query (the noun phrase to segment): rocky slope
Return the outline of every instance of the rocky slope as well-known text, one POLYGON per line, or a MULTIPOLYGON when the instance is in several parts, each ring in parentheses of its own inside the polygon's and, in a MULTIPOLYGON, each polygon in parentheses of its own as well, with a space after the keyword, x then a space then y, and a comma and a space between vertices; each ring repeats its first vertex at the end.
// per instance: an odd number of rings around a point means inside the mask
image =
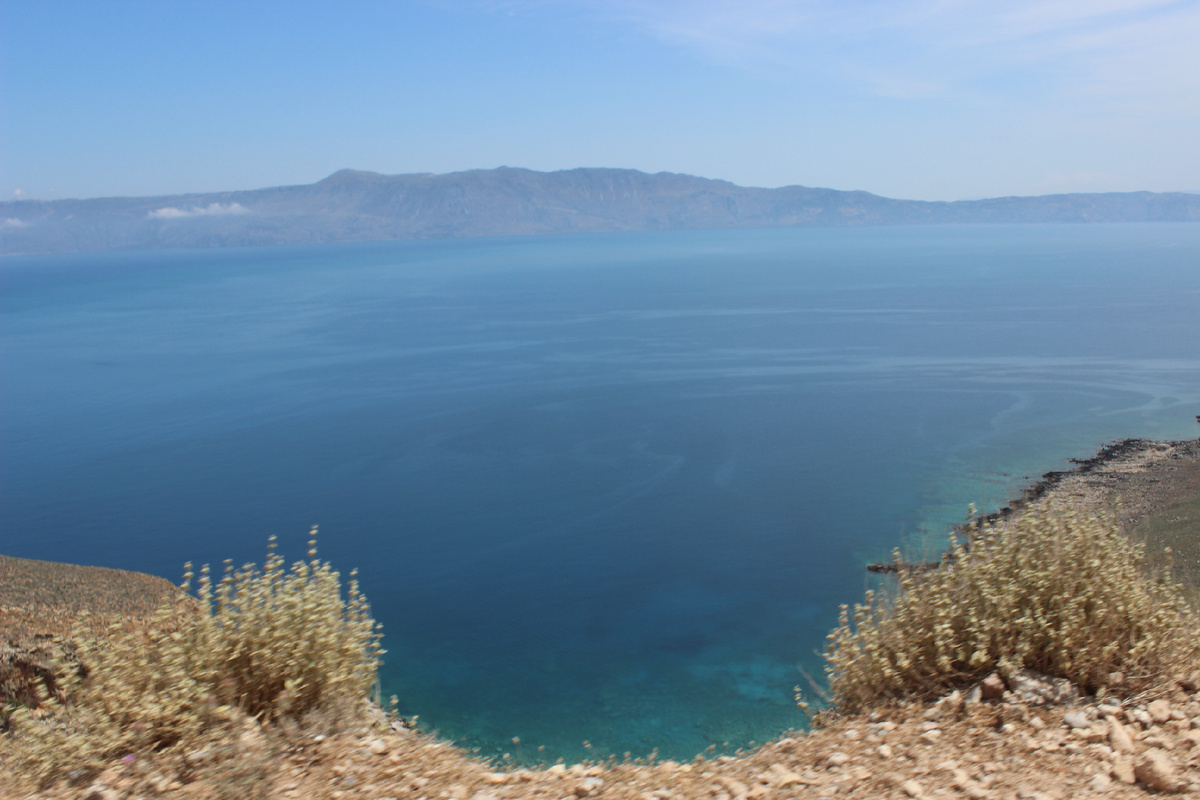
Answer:
POLYGON ((379 716, 375 725, 337 734, 287 734, 246 721, 240 735, 185 754, 136 754, 75 785, 64 782, 42 793, 14 786, 0 792, 2 798, 83 798, 90 800, 161 797, 173 800, 213 800, 238 797, 355 799, 418 798, 465 800, 608 798, 615 800, 774 800, 816 798, 960 798, 1008 800, 1062 800, 1086 797, 1139 798, 1160 794, 1200 798, 1200 674, 1182 679, 1175 695, 1140 704, 1075 698, 1070 688, 1029 674, 1009 687, 994 677, 966 696, 955 693, 930 706, 898 706, 838 720, 808 733, 785 736, 747 754, 679 763, 671 761, 513 766, 483 762, 427 734, 410 731, 379 716))

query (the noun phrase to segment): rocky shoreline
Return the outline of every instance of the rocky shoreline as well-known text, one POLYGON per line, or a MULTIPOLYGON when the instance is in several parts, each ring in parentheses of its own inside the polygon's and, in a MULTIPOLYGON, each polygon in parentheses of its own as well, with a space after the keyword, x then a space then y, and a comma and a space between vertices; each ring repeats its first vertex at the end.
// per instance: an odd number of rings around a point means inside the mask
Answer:
MULTIPOLYGON (((1146 523, 1200 497, 1200 439, 1169 441, 1159 441, 1130 438, 1106 444, 1093 456, 1083 459, 1070 459, 1074 469, 1048 472, 1003 507, 959 526, 958 531, 969 538, 984 529, 1001 534, 1009 522, 1027 512, 1041 511, 1053 513, 1069 510, 1112 515, 1124 533, 1145 540, 1149 551, 1160 552, 1168 546, 1180 555, 1175 560, 1180 579, 1200 587, 1200 530, 1191 541, 1155 535, 1145 530, 1146 523)), ((892 574, 900 571, 935 568, 939 562, 871 564, 866 568, 873 573, 892 574)))
POLYGON ((985 518, 1001 536, 1007 524, 1025 511, 1056 513, 1068 511, 1110 515, 1125 534, 1145 545, 1147 561, 1156 568, 1171 565, 1173 577, 1190 588, 1200 598, 1200 440, 1158 441, 1126 439, 1105 446, 1091 458, 1075 461, 1076 469, 1046 473, 1020 500, 985 518))
POLYGON ((1126 532, 1131 532, 1146 518, 1190 497, 1200 495, 1200 440, 1158 441, 1139 439, 1124 439, 1106 445, 1090 458, 1069 460, 1077 466, 1071 470, 1047 472, 1018 499, 980 519, 985 524, 994 524, 1036 507, 1051 511, 1063 510, 1069 507, 1089 511, 1115 511, 1118 522, 1126 532))

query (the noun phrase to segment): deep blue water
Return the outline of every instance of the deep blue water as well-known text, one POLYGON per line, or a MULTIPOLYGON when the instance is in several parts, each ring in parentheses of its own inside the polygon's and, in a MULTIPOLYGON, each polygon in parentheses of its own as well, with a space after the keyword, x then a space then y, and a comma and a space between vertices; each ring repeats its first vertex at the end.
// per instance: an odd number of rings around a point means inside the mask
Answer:
POLYGON ((972 502, 994 508, 1037 475, 1118 437, 1194 437, 1200 405, 1200 225, 950 227, 689 232, 11 258, 0 265, 0 553, 145 570, 178 580, 184 562, 261 561, 268 535, 278 533, 285 556, 302 557, 309 525, 321 525, 321 553, 345 572, 355 565, 387 637, 383 689, 431 727, 493 755, 520 745, 526 759, 615 753, 690 756, 710 745, 739 747, 803 723, 791 699, 800 664, 820 675, 819 649, 840 605, 861 597, 867 561, 887 559, 893 546, 931 547, 972 502))

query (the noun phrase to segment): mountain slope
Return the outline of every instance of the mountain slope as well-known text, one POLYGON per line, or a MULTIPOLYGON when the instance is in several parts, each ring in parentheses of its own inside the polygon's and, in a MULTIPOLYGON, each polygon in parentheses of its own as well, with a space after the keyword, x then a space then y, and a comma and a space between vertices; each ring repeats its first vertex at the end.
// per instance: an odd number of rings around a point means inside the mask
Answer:
POLYGON ((174 248, 611 231, 762 227, 990 223, 1200 221, 1200 196, 1180 193, 1075 194, 949 202, 900 201, 867 193, 791 186, 776 189, 746 188, 728 182, 672 173, 651 174, 623 169, 577 169, 546 173, 522 169, 502 168, 445 174, 386 175, 344 169, 314 184, 243 191, 152 197, 0 202, 0 252, 8 255, 135 248, 174 248))

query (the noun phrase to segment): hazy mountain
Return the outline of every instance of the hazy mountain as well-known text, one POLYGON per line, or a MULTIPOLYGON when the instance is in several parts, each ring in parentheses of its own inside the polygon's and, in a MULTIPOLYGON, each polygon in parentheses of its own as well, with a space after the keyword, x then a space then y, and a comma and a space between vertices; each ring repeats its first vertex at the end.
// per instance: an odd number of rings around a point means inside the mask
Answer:
POLYGON ((552 233, 710 228, 988 223, 1200 221, 1200 196, 1183 193, 1074 194, 948 202, 897 200, 866 193, 792 186, 775 189, 745 188, 728 182, 672 173, 649 174, 623 169, 578 169, 546 173, 510 168, 443 174, 386 175, 344 169, 315 184, 244 191, 152 197, 0 202, 0 251, 6 255, 134 248, 177 248, 552 233))

